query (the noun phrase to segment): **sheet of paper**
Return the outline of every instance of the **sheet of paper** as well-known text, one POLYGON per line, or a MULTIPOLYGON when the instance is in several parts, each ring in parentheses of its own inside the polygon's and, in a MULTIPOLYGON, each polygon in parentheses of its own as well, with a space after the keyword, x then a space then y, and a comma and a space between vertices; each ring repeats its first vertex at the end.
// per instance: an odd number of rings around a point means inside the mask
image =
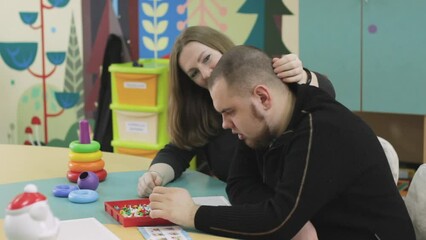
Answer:
POLYGON ((204 197, 193 197, 194 202, 199 205, 218 206, 231 206, 231 205, 227 199, 223 196, 206 196, 204 197))
POLYGON ((84 218, 80 219, 66 220, 61 220, 59 234, 57 240, 91 240, 95 239, 110 240, 121 240, 101 223, 97 219, 93 218, 84 218))
POLYGON ((178 226, 161 226, 157 227, 138 227, 138 229, 146 240, 190 240, 192 239, 185 230, 178 226))

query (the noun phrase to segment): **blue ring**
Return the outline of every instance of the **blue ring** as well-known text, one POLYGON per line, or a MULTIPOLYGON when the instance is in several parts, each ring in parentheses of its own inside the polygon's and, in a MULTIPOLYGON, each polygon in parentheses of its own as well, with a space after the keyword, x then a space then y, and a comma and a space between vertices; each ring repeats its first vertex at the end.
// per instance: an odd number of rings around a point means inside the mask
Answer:
POLYGON ((79 189, 78 186, 72 185, 62 184, 60 185, 56 185, 52 191, 52 192, 55 197, 59 197, 64 198, 69 196, 70 192, 74 191, 79 189))
POLYGON ((74 203, 88 203, 95 202, 98 198, 99 196, 97 192, 93 190, 87 189, 79 189, 81 190, 76 190, 69 193, 68 197, 69 201, 73 202, 74 203))

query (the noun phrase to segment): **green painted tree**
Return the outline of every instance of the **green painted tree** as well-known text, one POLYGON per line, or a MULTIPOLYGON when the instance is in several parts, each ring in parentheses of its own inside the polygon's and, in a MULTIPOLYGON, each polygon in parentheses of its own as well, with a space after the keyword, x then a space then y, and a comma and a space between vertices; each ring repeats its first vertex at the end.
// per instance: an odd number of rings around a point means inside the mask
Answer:
POLYGON ((237 12, 242 13, 251 14, 255 13, 258 15, 257 19, 249 36, 244 44, 255 46, 263 50, 271 56, 277 56, 289 53, 288 49, 283 42, 281 35, 281 21, 282 15, 293 15, 291 11, 283 4, 282 0, 246 0, 245 2, 237 12))
POLYGON ((80 120, 84 118, 84 98, 83 94, 84 90, 83 71, 83 64, 76 31, 74 16, 72 15, 70 32, 69 41, 67 52, 65 77, 64 88, 64 92, 69 93, 74 93, 80 96, 78 101, 75 106, 77 109, 77 120, 80 120))

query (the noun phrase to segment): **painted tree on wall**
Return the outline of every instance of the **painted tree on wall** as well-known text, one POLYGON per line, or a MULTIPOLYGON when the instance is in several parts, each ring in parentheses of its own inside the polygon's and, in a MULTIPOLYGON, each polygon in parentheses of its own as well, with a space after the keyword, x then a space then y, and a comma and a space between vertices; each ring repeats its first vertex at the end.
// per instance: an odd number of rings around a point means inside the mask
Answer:
POLYGON ((39 31, 40 35, 40 42, 0 42, 0 54, 4 62, 11 68, 18 71, 28 71, 31 76, 37 79, 41 79, 41 86, 36 86, 34 92, 38 93, 37 89, 40 89, 41 95, 33 94, 37 99, 41 98, 42 110, 41 116, 38 114, 31 117, 31 123, 32 127, 29 126, 24 129, 25 133, 31 136, 35 132, 35 140, 25 141, 25 144, 47 145, 49 141, 48 132, 48 118, 57 117, 63 113, 65 109, 73 107, 79 100, 79 93, 71 92, 57 92, 52 89, 48 83, 48 79, 55 73, 59 65, 63 64, 66 57, 66 53, 62 51, 50 51, 46 49, 46 33, 45 16, 48 10, 53 10, 66 7, 70 0, 47 0, 48 4, 44 0, 40 0, 40 8, 38 12, 31 12, 23 11, 18 13, 23 24, 27 25, 32 30, 39 31), (39 49, 41 53, 41 72, 35 72, 33 64, 39 49), (55 107, 57 103, 61 108, 54 112, 47 111, 55 107), (43 142, 39 128, 43 128, 44 138, 43 142), (52 103, 51 96, 53 91, 55 103, 52 103), (40 15, 40 20, 38 24, 35 23, 40 15))
POLYGON ((74 18, 74 15, 72 15, 71 24, 68 47, 66 57, 66 68, 64 80, 64 93, 56 93, 58 94, 62 94, 66 93, 73 97, 78 98, 78 102, 73 102, 78 109, 76 119, 81 120, 85 117, 84 106, 84 97, 78 97, 78 93, 83 94, 84 90, 83 81, 83 65, 81 53, 79 46, 74 18))
POLYGON ((158 52, 165 50, 169 43, 169 37, 164 35, 168 27, 169 21, 162 18, 168 13, 169 3, 165 2, 158 2, 157 0, 153 0, 151 4, 147 2, 142 2, 141 7, 142 7, 142 11, 148 18, 141 20, 141 24, 145 30, 150 36, 142 36, 142 40, 143 44, 148 50, 152 51, 156 60, 158 57, 158 52))
POLYGON ((281 0, 246 0, 245 2, 237 12, 242 13, 251 14, 255 13, 258 15, 257 19, 249 36, 244 44, 255 46, 263 50, 272 57, 289 53, 289 51, 282 40, 281 33, 281 19, 282 15, 293 15, 291 11, 287 8, 281 0))
POLYGON ((193 21, 193 25, 210 26, 223 32, 226 32, 228 28, 228 24, 224 22, 222 17, 226 16, 228 12, 227 8, 224 4, 220 4, 217 0, 209 0, 212 4, 211 8, 207 5, 208 0, 201 0, 195 1, 191 0, 187 0, 187 2, 181 7, 188 8, 188 15, 187 19, 183 22, 178 24, 185 24, 180 26, 186 26, 190 20, 199 18, 197 22, 193 21), (193 9, 190 12, 190 4, 193 5, 193 9), (208 21, 211 21, 211 25, 208 24, 208 21))

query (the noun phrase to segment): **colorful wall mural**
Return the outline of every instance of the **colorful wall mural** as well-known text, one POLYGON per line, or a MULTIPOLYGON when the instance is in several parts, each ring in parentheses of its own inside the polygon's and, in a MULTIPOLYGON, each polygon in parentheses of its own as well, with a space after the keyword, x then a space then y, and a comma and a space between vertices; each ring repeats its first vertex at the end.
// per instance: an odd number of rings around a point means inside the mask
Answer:
POLYGON ((0 99, 2 107, 1 129, 3 142, 9 143, 45 145, 51 141, 63 139, 75 119, 81 119, 83 115, 84 102, 81 97, 83 93, 82 61, 81 6, 78 1, 58 0, 50 0, 46 1, 38 0, 39 1, 10 2, 1 9, 1 16, 10 24, 4 24, 0 40, 0 50, 1 58, 0 69, 1 75, 0 88, 2 92, 0 99))
POLYGON ((292 52, 297 54, 298 48, 298 34, 297 30, 298 24, 298 1, 268 0, 236 0, 230 1, 218 0, 139 0, 139 56, 142 58, 167 57, 173 45, 174 40, 185 27, 196 25, 207 25, 227 34, 236 44, 241 44, 252 45, 264 49, 269 55, 280 55, 292 52))
POLYGON ((78 121, 84 118, 89 119, 92 125, 96 116, 102 62, 109 34, 121 35, 124 45, 123 57, 127 61, 135 61, 141 58, 167 58, 173 45, 174 40, 185 27, 195 25, 207 25, 217 29, 229 36, 237 44, 251 44, 263 49, 271 55, 280 55, 290 52, 298 53, 298 1, 282 0, 108 0, 41 0, 15 1, 0 0, 4 3, 0 11, 1 20, 10 24, 3 24, 0 34, 0 143, 60 146, 66 147, 69 142, 78 138, 77 126, 78 121))

